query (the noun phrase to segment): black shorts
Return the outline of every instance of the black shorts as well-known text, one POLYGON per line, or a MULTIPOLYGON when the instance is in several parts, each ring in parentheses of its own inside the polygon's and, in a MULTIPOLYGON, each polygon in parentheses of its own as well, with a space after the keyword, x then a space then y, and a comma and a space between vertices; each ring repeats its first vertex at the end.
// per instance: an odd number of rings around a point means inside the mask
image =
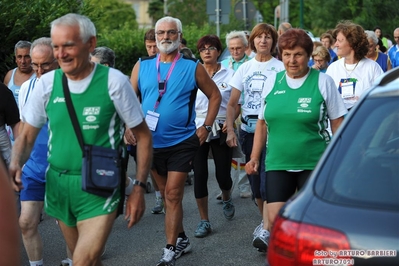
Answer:
POLYGON ((162 148, 153 148, 153 160, 152 169, 155 169, 160 176, 167 176, 168 171, 185 172, 189 172, 192 170, 193 160, 200 145, 198 137, 195 132, 192 136, 185 140, 180 143, 170 147, 162 148))
POLYGON ((310 175, 312 171, 310 170, 306 170, 298 172, 290 172, 283 170, 279 171, 267 171, 266 188, 267 189, 266 196, 268 203, 279 202, 286 202, 291 196, 295 194, 296 191, 301 189, 310 175))

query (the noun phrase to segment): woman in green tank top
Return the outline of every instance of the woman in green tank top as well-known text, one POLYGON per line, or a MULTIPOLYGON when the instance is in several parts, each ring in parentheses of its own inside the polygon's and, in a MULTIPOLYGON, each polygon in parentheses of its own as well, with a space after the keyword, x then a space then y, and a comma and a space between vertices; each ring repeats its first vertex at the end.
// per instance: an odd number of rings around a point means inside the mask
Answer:
POLYGON ((331 137, 327 130, 329 119, 333 134, 341 123, 347 111, 332 79, 325 74, 307 66, 313 49, 313 43, 309 36, 302 29, 291 29, 281 35, 278 41, 278 46, 285 69, 273 76, 269 77, 265 84, 265 89, 262 95, 262 106, 257 122, 251 159, 246 166, 247 173, 251 174, 257 171, 260 163, 266 163, 266 189, 267 207, 270 229, 279 210, 290 197, 303 186, 330 141, 331 137), (266 158, 265 162, 259 162, 260 154, 267 141, 267 147, 266 158))

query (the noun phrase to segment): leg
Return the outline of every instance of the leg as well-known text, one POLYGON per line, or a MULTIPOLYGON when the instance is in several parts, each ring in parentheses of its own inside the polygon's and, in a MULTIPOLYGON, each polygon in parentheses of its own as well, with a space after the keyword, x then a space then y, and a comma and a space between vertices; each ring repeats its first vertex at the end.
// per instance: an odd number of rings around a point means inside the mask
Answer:
POLYGON ((72 253, 73 257, 73 264, 76 266, 84 265, 97 266, 101 266, 101 255, 108 237, 111 231, 116 215, 116 210, 112 214, 98 216, 80 221, 77 223, 77 227, 69 227, 62 223, 60 223, 63 234, 72 253))
MULTIPOLYGON (((162 175, 158 174, 157 170, 153 169, 151 169, 150 172, 151 172, 151 176, 155 179, 155 181, 157 184, 162 197, 163 198, 165 198, 165 190, 167 178, 167 176, 162 175)), ((166 206, 165 207, 166 209, 166 206)))
POLYGON ((208 191, 207 187, 208 175, 208 159, 209 147, 210 147, 209 143, 204 143, 198 150, 195 157, 193 162, 194 172, 194 192, 199 212, 201 220, 205 220, 209 221, 208 212, 208 191))
POLYGON ((230 171, 233 151, 225 142, 221 144, 219 139, 216 139, 211 141, 211 147, 214 159, 216 176, 217 181, 219 186, 222 191, 223 208, 223 212, 225 219, 230 220, 234 218, 235 212, 235 207, 232 202, 231 195, 232 186, 231 171, 230 171))
POLYGON ((167 211, 165 217, 165 231, 166 235, 167 243, 175 246, 177 239, 179 233, 184 231, 183 226, 183 211, 182 202, 183 198, 185 181, 188 173, 178 172, 169 172, 165 188, 165 203, 167 211))
POLYGON ((66 242, 67 248, 67 257, 71 259, 73 258, 73 254, 75 249, 78 238, 78 232, 76 227, 72 227, 68 226, 63 222, 61 220, 57 220, 62 233, 66 242))
POLYGON ((43 245, 41 237, 38 230, 38 226, 40 219, 41 212, 43 208, 43 201, 21 201, 21 214, 19 218, 19 223, 22 235, 22 239, 29 259, 31 261, 38 261, 42 259, 42 253, 43 245))
POLYGON ((274 220, 281 208, 290 197, 296 192, 297 188, 297 176, 302 173, 283 171, 269 171, 265 174, 267 175, 266 182, 266 188, 267 208, 269 224, 269 228, 273 227, 274 220))
POLYGON ((222 191, 223 196, 222 197, 223 200, 226 201, 230 199, 231 190, 233 185, 231 175, 232 150, 226 143, 220 144, 220 140, 216 139, 211 141, 210 143, 214 159, 215 167, 215 175, 219 186, 222 191))
POLYGON ((206 142, 199 148, 197 152, 193 162, 194 174, 194 189, 196 201, 200 216, 200 220, 194 233, 195 237, 199 237, 200 238, 205 237, 212 231, 208 213, 208 194, 207 183, 209 175, 208 168, 208 157, 210 144, 206 142))
POLYGON ((264 230, 268 230, 270 233, 271 229, 269 226, 269 220, 268 216, 267 201, 263 201, 263 211, 262 215, 263 223, 263 228, 264 230))
POLYGON ((274 202, 272 203, 267 203, 267 208, 269 223, 269 228, 271 229, 273 226, 274 220, 278 213, 285 203, 286 202, 274 202))
POLYGON ((245 172, 245 160, 244 162, 243 158, 238 158, 237 160, 239 168, 237 169, 239 170, 238 173, 237 185, 239 189, 241 198, 247 198, 252 197, 251 187, 249 182, 247 174, 245 172))

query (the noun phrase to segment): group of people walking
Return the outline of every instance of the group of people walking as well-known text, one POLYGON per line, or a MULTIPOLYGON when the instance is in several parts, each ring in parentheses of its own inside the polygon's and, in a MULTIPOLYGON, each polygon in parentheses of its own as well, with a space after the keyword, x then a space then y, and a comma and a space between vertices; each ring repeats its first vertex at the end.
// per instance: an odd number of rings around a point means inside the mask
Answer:
MULTIPOLYGON (((71 256, 67 263, 75 265, 101 265, 101 256, 121 204, 127 199, 124 217, 129 229, 139 221, 145 211, 144 194, 149 173, 156 187, 157 205, 152 209, 153 213, 165 213, 165 228, 166 242, 157 266, 173 266, 178 258, 192 249, 183 224, 183 194, 188 173, 194 170, 194 191, 199 213, 199 222, 193 236, 200 238, 207 236, 213 231, 208 211, 208 159, 212 158, 215 165, 215 176, 221 192, 221 212, 227 221, 234 218, 236 211, 231 195, 236 182, 242 189, 249 182, 252 195, 262 217, 253 233, 253 247, 262 252, 266 252, 274 219, 285 202, 303 186, 343 119, 361 96, 383 72, 379 64, 366 56, 370 51, 369 36, 361 26, 348 21, 339 22, 331 35, 335 40, 335 60, 328 50, 313 53, 314 43, 304 30, 293 28, 286 22, 278 30, 266 23, 258 23, 249 34, 236 30, 228 34, 226 44, 232 56, 219 63, 218 58, 222 52, 222 43, 216 35, 201 36, 196 45, 202 61, 180 53, 183 30, 180 20, 172 17, 162 17, 144 39, 149 56, 140 58, 133 68, 130 79, 113 67, 115 58, 103 61, 107 50, 96 48, 96 29, 88 17, 75 14, 68 14, 53 21, 51 25, 51 38, 41 38, 35 41, 20 60, 32 67, 20 90, 18 102, 22 122, 15 134, 16 139, 11 157, 7 162, 14 189, 21 192, 22 209, 20 221, 24 242, 31 265, 43 265, 42 244, 36 229, 43 206, 48 214, 57 219, 71 256), (125 144, 133 147, 137 168, 135 179, 130 179, 112 191, 111 196, 102 197, 82 190, 82 152, 66 106, 66 92, 70 94, 85 144, 105 147, 117 150, 125 144), (237 180, 231 176, 232 159, 242 157, 246 173, 237 180), (313 67, 326 52, 326 71, 320 71, 322 66, 313 67)), ((14 71, 8 79, 15 83, 14 71)))

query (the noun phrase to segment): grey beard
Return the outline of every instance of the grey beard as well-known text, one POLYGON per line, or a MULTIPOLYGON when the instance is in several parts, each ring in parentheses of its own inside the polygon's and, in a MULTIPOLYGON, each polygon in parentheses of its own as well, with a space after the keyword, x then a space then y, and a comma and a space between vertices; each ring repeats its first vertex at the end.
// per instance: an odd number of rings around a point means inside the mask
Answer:
POLYGON ((180 45, 180 41, 179 40, 175 40, 177 41, 174 41, 166 47, 162 44, 160 43, 162 42, 157 41, 157 46, 160 52, 164 53, 169 54, 177 49, 178 49, 179 45, 180 45))

